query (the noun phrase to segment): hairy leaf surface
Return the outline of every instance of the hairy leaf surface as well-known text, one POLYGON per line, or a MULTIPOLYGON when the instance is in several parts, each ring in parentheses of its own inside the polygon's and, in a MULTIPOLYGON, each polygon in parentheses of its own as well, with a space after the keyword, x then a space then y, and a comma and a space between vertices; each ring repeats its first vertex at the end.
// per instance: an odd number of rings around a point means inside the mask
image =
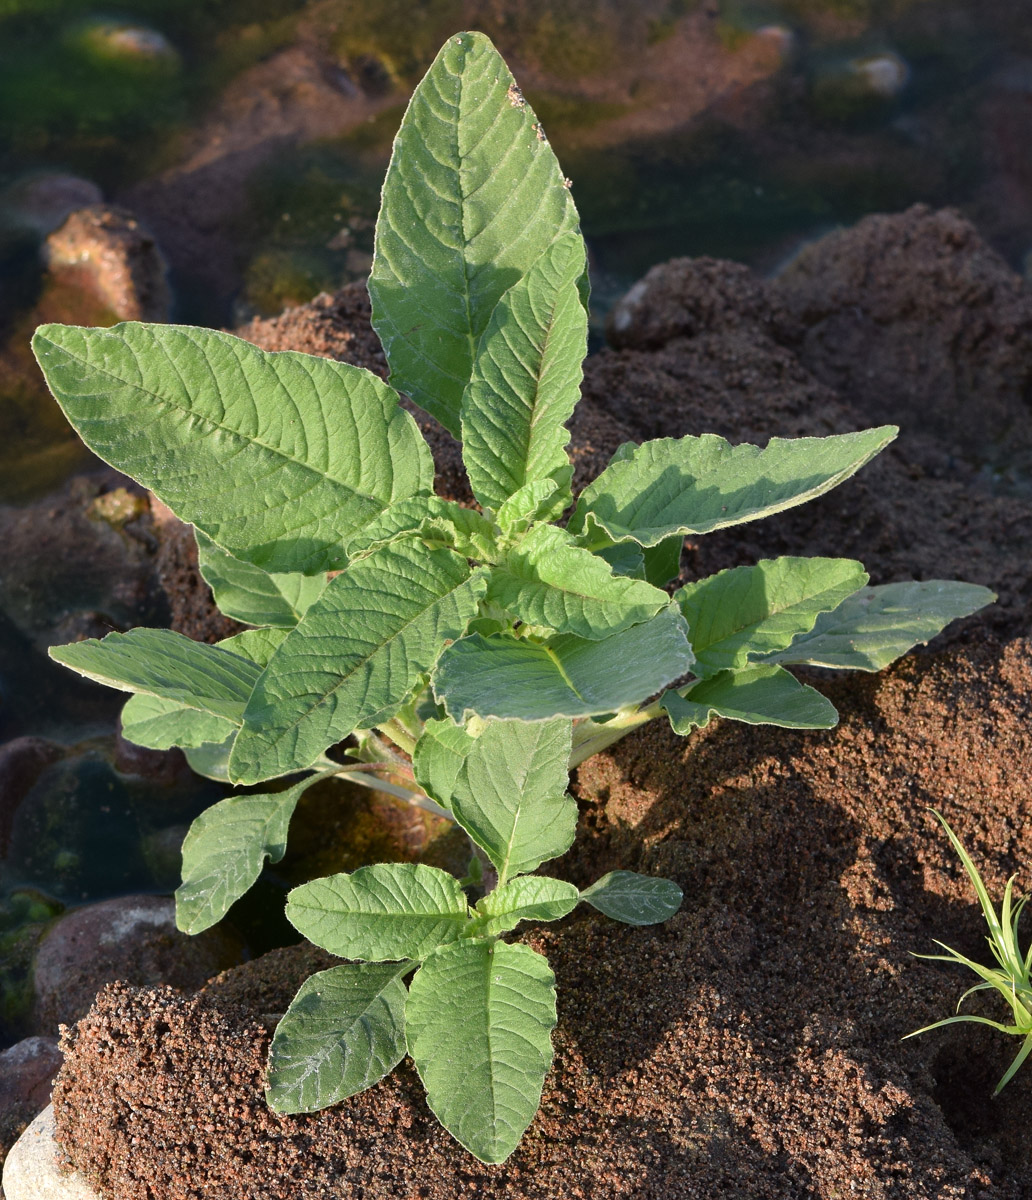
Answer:
POLYGON ((451 548, 466 557, 489 562, 497 557, 498 551, 493 526, 480 513, 436 496, 424 497, 420 496, 394 505, 347 543, 347 551, 350 558, 361 557, 401 537, 419 537, 425 541, 451 548))
POLYGON ((374 326, 384 346, 393 383, 459 437, 462 394, 470 378, 478 344, 498 301, 529 269, 558 236, 577 227, 577 215, 558 164, 536 118, 491 42, 480 33, 463 33, 450 38, 413 94, 395 142, 376 229, 374 262, 369 284, 374 326))
POLYGON ((406 1051, 404 1013, 407 994, 403 979, 410 965, 367 963, 343 965, 316 973, 303 983, 276 1029, 270 1049, 266 1098, 271 1108, 280 1113, 314 1112, 361 1092, 380 1080, 400 1062, 406 1051))
POLYGON ((572 467, 568 467, 565 474, 557 472, 557 479, 542 479, 531 481, 512 494, 496 511, 495 520, 509 539, 523 534, 536 521, 557 521, 571 502, 570 483, 572 476, 572 467))
POLYGON ((965 582, 932 580, 919 582, 911 581, 863 588, 847 599, 836 609, 819 617, 810 632, 796 638, 788 648, 769 654, 764 661, 773 663, 811 665, 836 669, 853 669, 874 672, 882 669, 917 645, 926 643, 952 621, 972 614, 997 599, 989 589, 965 582))
POLYGON ((556 1022, 555 978, 544 957, 525 946, 477 939, 446 946, 429 957, 412 980, 406 1010, 408 1050, 424 1083, 430 1108, 455 1139, 484 1163, 500 1163, 513 1151, 538 1109, 544 1080, 552 1060, 551 1034, 556 1022))
POLYGON ((664 693, 660 703, 669 716, 674 731, 685 736, 694 729, 704 727, 714 715, 749 724, 768 724, 786 728, 823 729, 835 727, 838 720, 837 711, 829 700, 814 689, 801 683, 785 669, 769 665, 756 665, 737 671, 724 671, 687 688, 664 693))
POLYGON ((552 921, 560 919, 573 911, 580 899, 580 893, 574 885, 558 879, 539 876, 521 876, 501 885, 480 900, 475 907, 477 915, 463 936, 496 936, 515 928, 522 920, 541 921, 552 921))
POLYGON ((607 916, 623 923, 640 926, 663 922, 678 912, 683 896, 681 890, 673 881, 663 878, 642 875, 634 872, 619 870, 605 875, 580 894, 580 898, 607 916))
POLYGON ((886 426, 859 432, 820 438, 772 439, 764 449, 746 443, 734 446, 714 434, 652 440, 629 452, 622 447, 608 467, 583 492, 569 527, 592 542, 601 536, 616 541, 630 539, 650 548, 675 535, 702 534, 776 513, 823 494, 849 478, 896 436, 896 426, 886 426))
POLYGON ((437 947, 457 939, 470 919, 466 898, 457 880, 447 872, 421 864, 396 863, 365 866, 355 871, 322 878, 293 889, 288 896, 286 915, 293 925, 313 943, 344 958, 373 961, 423 959, 437 947))
POLYGON ((568 486, 570 466, 566 448, 570 435, 566 425, 579 399, 583 360, 587 352, 587 318, 578 287, 586 268, 584 243, 579 233, 570 232, 556 239, 522 277, 501 297, 480 340, 471 378, 462 398, 462 453, 474 494, 483 507, 495 511, 528 483, 543 480, 568 486))
POLYGON ((487 584, 479 574, 472 574, 465 559, 447 549, 430 550, 416 539, 387 544, 334 578, 276 652, 255 688, 231 757, 231 773, 236 781, 249 784, 309 763, 326 748, 358 728, 370 728, 393 715, 410 694, 422 675, 433 667, 447 640, 461 636, 487 584))
POLYGON ((231 335, 201 328, 128 323, 102 329, 49 325, 38 329, 32 344, 49 386, 83 441, 100 457, 154 491, 177 514, 236 557, 269 571, 314 573, 344 566, 343 540, 367 524, 390 504, 432 488, 434 470, 430 453, 412 417, 398 406, 396 393, 372 373, 347 364, 294 352, 267 353, 231 335))
POLYGON ((129 742, 152 749, 164 750, 174 747, 196 747, 208 742, 220 742, 234 734, 237 727, 231 720, 198 709, 186 707, 182 702, 144 693, 135 693, 126 703, 121 712, 121 733, 129 742))
POLYGON ((557 716, 576 717, 615 712, 626 705, 644 700, 686 672, 694 660, 688 641, 686 622, 672 606, 648 621, 611 638, 595 641, 562 634, 540 643, 501 634, 485 637, 477 633, 456 642, 443 653, 434 678, 434 694, 455 720, 464 720, 467 714, 539 721, 557 716))
POLYGON ((727 570, 681 588, 673 595, 689 625, 689 634, 696 659, 695 674, 703 678, 727 669, 741 669, 752 659, 786 648, 795 637, 812 629, 819 614, 833 609, 866 584, 868 577, 860 563, 846 559, 781 557, 727 570))
POLYGON ((196 530, 199 571, 211 589, 218 608, 226 615, 249 625, 292 628, 326 585, 326 575, 307 576, 299 573, 270 574, 247 562, 241 561, 219 547, 200 531, 196 530))

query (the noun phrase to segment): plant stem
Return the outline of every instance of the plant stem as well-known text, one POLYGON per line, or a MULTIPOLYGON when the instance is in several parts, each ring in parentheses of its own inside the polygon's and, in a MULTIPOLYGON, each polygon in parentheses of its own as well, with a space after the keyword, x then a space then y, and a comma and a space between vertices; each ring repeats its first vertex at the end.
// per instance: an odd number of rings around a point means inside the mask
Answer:
POLYGON ((618 741, 636 728, 661 715, 662 711, 657 701, 645 708, 620 713, 611 720, 601 725, 589 720, 575 727, 573 733, 573 745, 569 764, 572 769, 593 755, 618 741))
MULTIPOLYGON (((454 816, 423 793, 400 785, 379 777, 371 777, 363 772, 363 768, 367 769, 378 764, 365 764, 355 769, 341 768, 335 772, 333 777, 357 784, 367 788, 385 793, 412 806, 454 822, 454 816)), ((381 764, 385 770, 393 770, 388 764, 381 764)))
POLYGON ((408 729, 395 717, 379 725, 380 730, 404 752, 411 755, 415 749, 416 739, 408 729))

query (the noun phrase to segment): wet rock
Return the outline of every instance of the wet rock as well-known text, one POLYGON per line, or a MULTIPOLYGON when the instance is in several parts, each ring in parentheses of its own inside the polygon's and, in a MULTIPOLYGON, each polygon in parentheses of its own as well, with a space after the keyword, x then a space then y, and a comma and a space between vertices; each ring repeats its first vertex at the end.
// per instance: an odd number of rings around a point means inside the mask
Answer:
POLYGON ((4 856, 9 849, 13 820, 18 807, 46 767, 62 756, 63 748, 55 742, 33 736, 21 736, 0 746, 0 856, 4 856))
POLYGON ((51 1084, 63 1060, 56 1038, 31 1036, 0 1052, 0 1161, 26 1127, 50 1102, 51 1084))
POLYGON ((23 228, 43 237, 60 226, 73 212, 103 203, 103 195, 98 185, 90 180, 70 174, 55 172, 34 172, 18 180, 0 193, 0 222, 14 228, 23 228))
POLYGON ((63 1163, 63 1155, 55 1139, 55 1125, 53 1107, 48 1105, 32 1122, 9 1153, 4 1165, 2 1194, 6 1200, 101 1200, 100 1195, 87 1185, 84 1179, 76 1172, 67 1172, 63 1163))
POLYGON ((141 849, 144 860, 152 876, 155 887, 162 889, 174 889, 181 882, 182 846, 188 830, 188 825, 175 825, 157 830, 145 836, 141 843, 141 849))
POLYGON ((44 257, 51 275, 67 286, 77 287, 93 296, 121 320, 167 321, 170 305, 165 263, 154 239, 128 209, 96 205, 76 211, 46 239, 44 257))
POLYGON ((901 56, 892 50, 830 62, 820 66, 815 73, 812 85, 812 100, 817 116, 838 120, 855 119, 889 106, 906 88, 910 75, 910 67, 901 56))
POLYGON ((45 1032, 54 1030, 58 1024, 76 1022, 88 1009, 96 993, 109 981, 119 979, 141 984, 165 983, 191 990, 242 958, 241 947, 230 933, 220 927, 192 937, 176 930, 174 900, 150 895, 136 895, 107 900, 68 913, 56 923, 38 947, 34 975, 36 1029, 45 1032))

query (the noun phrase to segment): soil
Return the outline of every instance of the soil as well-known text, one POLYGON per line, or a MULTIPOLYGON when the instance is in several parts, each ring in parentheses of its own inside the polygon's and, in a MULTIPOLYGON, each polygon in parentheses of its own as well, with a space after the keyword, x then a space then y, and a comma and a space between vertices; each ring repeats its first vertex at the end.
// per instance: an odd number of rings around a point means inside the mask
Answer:
MULTIPOLYGON (((1019 1042, 971 1024, 901 1040, 906 1033, 949 1014, 971 980, 956 968, 911 957, 941 941, 985 961, 984 925, 967 880, 928 808, 941 809, 968 848, 994 897, 1014 871, 1026 885, 1032 850, 1032 645, 1030 627, 1032 503, 1023 474, 1032 360, 1021 341, 1032 298, 959 217, 918 209, 826 239, 781 279, 763 282, 730 263, 677 261, 653 272, 614 318, 614 347, 590 359, 573 438, 579 463, 594 470, 621 440, 711 430, 737 440, 832 432, 906 413, 908 428, 872 466, 825 498, 776 519, 699 539, 683 559, 688 577, 780 552, 859 556, 877 583, 903 577, 963 577, 998 589, 1001 603, 879 675, 811 673, 842 713, 835 731, 802 733, 717 722, 685 741, 656 722, 581 766, 572 784, 583 814, 575 847, 548 870, 582 886, 616 866, 674 877, 686 893, 682 912, 664 925, 634 930, 585 911, 523 936, 548 956, 558 978, 559 1024, 541 1111, 508 1163, 488 1168, 469 1157, 433 1121, 410 1063, 364 1094, 319 1115, 280 1118, 263 1105, 262 1073, 271 1027, 302 977, 330 961, 307 947, 283 950, 219 977, 197 996, 111 984, 67 1041, 54 1104, 67 1158, 110 1198, 159 1200, 316 1197, 536 1200, 597 1196, 642 1200, 944 1197, 1015 1200, 1032 1194, 1032 1070, 1021 1071, 998 1100, 991 1095, 1019 1042), (842 270, 832 298, 827 270, 867 255, 879 238, 892 244, 897 269, 842 270), (904 316, 917 331, 947 314, 958 323, 907 358, 896 325, 904 316), (840 364, 820 326, 837 313, 864 333, 844 340, 840 364), (983 421, 968 423, 972 379, 993 401, 983 421), (950 387, 942 410, 924 388, 931 373, 950 387), (982 332, 966 341, 960 305, 982 332), (998 414, 1010 410, 1002 450, 998 414), (863 380, 882 380, 873 398, 863 380)), ((244 331, 258 343, 355 357, 371 352, 358 289, 244 331)), ((442 435, 433 443, 444 484, 455 470, 454 448, 442 435)), ((1003 1016, 991 999, 972 998, 968 1010, 1003 1016)))

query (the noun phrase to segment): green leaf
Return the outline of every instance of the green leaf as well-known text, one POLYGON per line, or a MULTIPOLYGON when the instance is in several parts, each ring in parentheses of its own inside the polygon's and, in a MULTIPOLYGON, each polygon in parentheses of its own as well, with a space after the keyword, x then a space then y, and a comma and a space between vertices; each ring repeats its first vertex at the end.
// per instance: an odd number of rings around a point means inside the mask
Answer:
POLYGON ((407 994, 403 979, 410 965, 369 963, 343 965, 313 974, 302 985, 278 1025, 269 1051, 267 1102, 274 1111, 282 1113, 314 1112, 361 1092, 380 1080, 400 1062, 406 1050, 404 1012, 407 994))
POLYGON ((737 671, 725 671, 682 690, 665 692, 659 703, 669 716, 674 731, 685 736, 694 728, 706 726, 713 715, 753 725, 768 724, 786 728, 827 729, 837 725, 838 714, 831 702, 814 689, 799 682, 787 671, 779 667, 760 665, 737 671))
POLYGON ((466 33, 450 38, 413 94, 395 142, 376 229, 374 262, 369 283, 373 324, 384 346, 394 384, 459 437, 462 394, 470 378, 478 344, 498 302, 560 234, 577 228, 577 215, 556 158, 499 54, 484 34, 466 33))
MULTIPOLYGON (((592 552, 609 564, 614 574, 639 579, 645 579, 645 553, 642 547, 631 541, 627 541, 604 546, 592 552)), ((663 543, 655 549, 660 553, 668 543, 663 543)), ((683 544, 683 539, 678 539, 679 545, 683 544)))
POLYGON ((580 894, 580 898, 607 916, 624 923, 639 926, 659 923, 668 919, 678 911, 683 897, 681 890, 672 880, 642 875, 634 872, 619 870, 605 875, 580 894))
POLYGON ((560 919, 573 911, 580 899, 580 893, 574 885, 561 880, 540 876, 522 876, 511 880, 482 898, 476 905, 476 915, 464 935, 488 937, 500 935, 514 928, 523 920, 540 921, 552 921, 560 919))
POLYGON ((670 603, 668 595, 646 582, 615 575, 605 561, 576 544, 568 532, 556 526, 538 525, 507 553, 503 561, 490 572, 486 599, 504 608, 525 623, 596 640, 620 633, 651 618, 670 603))
POLYGON ((175 893, 177 927, 185 933, 196 934, 218 923, 236 900, 243 896, 257 879, 267 858, 272 862, 281 861, 286 848, 289 821, 303 792, 322 776, 313 776, 280 793, 231 797, 217 803, 194 820, 183 843, 182 883, 175 893))
POLYGON ((268 627, 264 628, 245 630, 217 643, 219 647, 244 657, 264 670, 273 654, 283 642, 290 631, 283 627, 268 627))
POLYGON ((398 406, 396 394, 371 372, 343 363, 292 352, 267 353, 231 335, 199 328, 128 323, 100 330, 47 324, 36 331, 32 346, 49 385, 73 427, 98 456, 153 490, 180 518, 195 525, 226 551, 267 571, 315 573, 344 566, 343 540, 368 523, 390 504, 431 489, 434 471, 430 453, 412 417, 398 406))
POLYGON ((221 783, 230 783, 229 768, 229 760, 235 738, 238 731, 234 729, 233 733, 221 743, 205 743, 197 747, 184 747, 184 753, 191 770, 204 777, 221 783))
POLYGON ((568 467, 565 474, 557 472, 557 479, 550 478, 532 481, 526 484, 504 501, 495 514, 496 521, 508 539, 522 535, 534 523, 540 521, 557 521, 571 502, 570 483, 572 476, 572 467, 568 467))
POLYGON ((450 807, 457 780, 475 740, 465 728, 448 719, 431 719, 426 722, 422 733, 415 746, 412 757, 415 778, 428 795, 443 806, 450 807))
POLYGON ((466 898, 457 880, 447 872, 421 864, 396 863, 375 865, 313 881, 290 891, 285 912, 292 924, 309 940, 339 957, 373 961, 410 959, 421 960, 437 947, 456 940, 470 920, 466 898))
POLYGON ((486 1163, 502 1162, 511 1154, 537 1111, 546 1074, 552 1061, 551 1033, 556 1023, 555 978, 544 957, 525 946, 477 939, 445 947, 430 956, 412 980, 405 1013, 408 1049, 426 1089, 428 1104, 449 1133, 477 1158, 486 1163))
POLYGON ((251 783, 312 762, 322 751, 357 728, 371 728, 392 716, 410 695, 422 675, 433 667, 447 640, 461 636, 487 583, 480 574, 471 574, 465 559, 447 549, 430 550, 417 540, 387 544, 335 577, 279 648, 256 685, 231 757, 231 774, 237 782, 251 783))
POLYGON ((234 723, 226 718, 186 706, 179 701, 142 693, 131 695, 122 710, 121 717, 122 736, 134 744, 154 749, 164 750, 173 747, 196 747, 208 742, 219 742, 234 734, 236 730, 234 723))
POLYGON ((926 643, 952 621, 971 614, 996 600, 996 595, 984 587, 957 581, 932 580, 919 582, 911 581, 863 588, 847 599, 833 611, 818 618, 810 632, 797 638, 787 649, 768 655, 765 661, 773 663, 811 665, 835 669, 854 669, 873 672, 884 668, 918 644, 926 643))
MULTIPOLYGON (((657 545, 642 550, 644 578, 650 583, 661 588, 679 575, 681 558, 684 547, 684 536, 679 533, 663 540, 657 545)), ((638 546, 632 542, 624 545, 638 546)))
POLYGON ((211 588, 218 608, 226 615, 247 624, 261 626, 293 627, 326 586, 325 575, 308 576, 300 574, 269 574, 250 563, 241 561, 220 548, 200 531, 195 529, 200 573, 211 588))
POLYGON ((434 496, 413 498, 394 505, 347 543, 348 558, 364 557, 373 551, 402 537, 415 537, 453 549, 465 557, 488 562, 497 559, 498 549, 493 526, 480 513, 434 496))
POLYGON ((821 438, 772 439, 764 449, 748 444, 733 446, 716 435, 689 436, 679 439, 665 438, 647 442, 629 454, 622 447, 608 467, 583 492, 569 528, 576 533, 583 532, 589 543, 631 539, 650 548, 675 535, 701 534, 777 513, 823 494, 849 478, 897 435, 896 426, 886 426, 865 431, 821 438))
POLYGON ((753 659, 784 649, 799 635, 812 629, 819 614, 833 609, 866 584, 868 577, 861 563, 846 559, 782 557, 724 571, 681 588, 673 595, 689 625, 691 643, 696 657, 695 674, 705 678, 726 669, 742 669, 753 659))
POLYGON ((549 480, 554 484, 569 484, 570 466, 566 448, 570 435, 566 425, 579 399, 583 361, 587 353, 587 315, 579 295, 579 283, 586 270, 585 248, 580 233, 570 232, 556 239, 525 274, 501 297, 480 340, 470 381, 463 394, 461 416, 463 457, 474 495, 484 508, 495 511, 529 482, 549 480))
POLYGON ((443 653, 433 681, 434 694, 454 719, 464 721, 469 714, 538 721, 558 716, 574 717, 608 714, 649 697, 686 672, 694 661, 688 641, 686 624, 676 608, 669 607, 650 620, 613 637, 594 642, 571 635, 559 635, 540 643, 501 634, 487 637, 478 634, 458 640, 443 653))
POLYGON ((192 640, 168 630, 138 628, 125 633, 110 633, 101 640, 92 639, 49 648, 50 657, 89 678, 124 691, 139 692, 180 702, 185 706, 222 717, 237 725, 242 719, 245 706, 260 673, 253 663, 227 650, 192 640))

